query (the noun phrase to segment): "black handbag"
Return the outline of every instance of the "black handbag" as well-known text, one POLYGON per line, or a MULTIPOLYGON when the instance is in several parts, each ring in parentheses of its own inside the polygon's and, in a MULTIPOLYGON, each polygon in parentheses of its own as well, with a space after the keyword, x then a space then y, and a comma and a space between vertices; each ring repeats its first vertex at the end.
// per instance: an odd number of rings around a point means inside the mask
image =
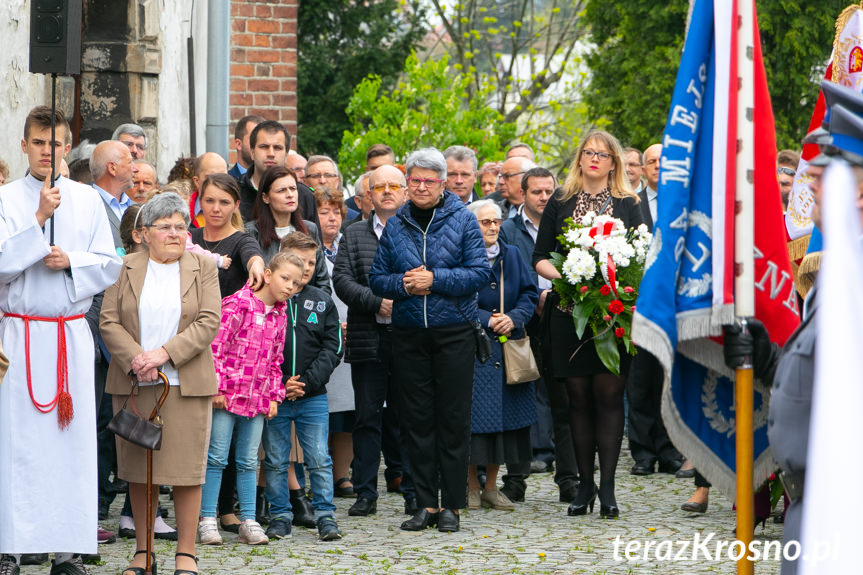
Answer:
MULTIPOLYGON (((134 444, 149 450, 159 450, 161 445, 163 425, 160 410, 170 390, 170 386, 166 376, 160 370, 158 374, 162 381, 165 389, 157 401, 149 418, 145 419, 138 411, 135 400, 135 392, 139 387, 138 380, 134 381, 130 394, 127 398, 122 407, 114 416, 107 426, 114 434, 134 444), (132 412, 125 408, 131 398, 132 412)), ((155 385, 153 391, 155 397, 155 385)))
POLYGON ((493 353, 491 340, 479 323, 478 321, 474 326, 474 332, 476 343, 476 357, 479 362, 484 364, 492 357, 493 353))

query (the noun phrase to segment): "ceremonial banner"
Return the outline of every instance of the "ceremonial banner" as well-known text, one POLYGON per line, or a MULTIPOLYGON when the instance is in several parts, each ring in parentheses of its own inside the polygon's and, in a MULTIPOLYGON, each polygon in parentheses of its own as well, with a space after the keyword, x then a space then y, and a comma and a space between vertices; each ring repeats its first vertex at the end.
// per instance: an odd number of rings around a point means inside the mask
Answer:
MULTIPOLYGON (((863 11, 859 4, 849 6, 842 12, 836 22, 836 32, 831 59, 824 78, 859 91, 863 90, 863 11)), ((807 144, 803 149, 785 215, 786 230, 791 243, 790 250, 792 259, 799 260, 806 252, 806 242, 804 238, 812 232, 813 225, 811 217, 814 200, 809 185, 812 179, 807 173, 808 162, 819 153, 817 145, 807 144)), ((825 116, 824 95, 820 93, 809 125, 808 133, 820 126, 825 116)))
MULTIPOLYGON (((737 100, 736 40, 732 2, 695 0, 663 139, 659 187, 658 216, 634 318, 633 339, 659 359, 666 371, 662 403, 663 418, 672 441, 714 485, 732 500, 735 496, 735 432, 733 372, 725 368, 720 340, 723 325, 734 321, 734 219, 737 100)), ((773 119, 756 26, 754 42, 755 142, 755 309, 776 343, 784 343, 799 322, 783 228, 782 209, 775 173, 776 150, 773 119)), ((768 387, 756 381, 754 482, 758 486, 773 470, 766 434, 768 387)))
POLYGON ((848 288, 863 284, 863 246, 861 242, 860 210, 857 206, 857 184, 849 166, 837 161, 826 170, 823 181, 823 209, 825 253, 817 282, 818 311, 816 318, 818 333, 816 344, 815 372, 806 470, 804 506, 801 527, 801 563, 797 571, 803 575, 860 573, 859 545, 857 541, 858 521, 863 511, 863 498, 843 497, 842 513, 835 512, 836 494, 847 488, 847 477, 858 477, 863 470, 863 462, 858 456, 847 457, 847 443, 863 436, 863 419, 860 415, 863 404, 863 370, 856 360, 860 357, 859 343, 863 337, 863 299, 855 296, 848 288), (836 473, 836 461, 841 461, 842 473, 836 473))

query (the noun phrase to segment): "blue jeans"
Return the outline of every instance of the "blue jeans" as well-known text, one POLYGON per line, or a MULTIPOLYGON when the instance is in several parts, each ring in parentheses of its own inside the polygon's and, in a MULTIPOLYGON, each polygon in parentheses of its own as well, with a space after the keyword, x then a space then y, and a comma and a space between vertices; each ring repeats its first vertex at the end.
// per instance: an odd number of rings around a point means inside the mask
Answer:
POLYGON ((218 500, 223 471, 226 467, 233 433, 236 432, 236 483, 240 509, 240 517, 242 521, 255 519, 256 503, 256 475, 258 459, 258 452, 264 425, 264 415, 260 414, 251 418, 237 415, 223 409, 213 409, 212 426, 207 462, 206 481, 202 488, 201 517, 216 517, 218 500))
POLYGON ((333 517, 336 507, 333 503, 333 492, 332 461, 328 451, 329 416, 327 395, 325 394, 295 401, 285 401, 279 405, 278 415, 266 423, 263 439, 265 451, 264 467, 266 474, 266 495, 270 505, 271 519, 279 518, 291 522, 293 518, 288 482, 289 457, 291 448, 290 433, 290 423, 294 422, 297 436, 303 451, 304 464, 309 474, 316 520, 326 516, 333 517))

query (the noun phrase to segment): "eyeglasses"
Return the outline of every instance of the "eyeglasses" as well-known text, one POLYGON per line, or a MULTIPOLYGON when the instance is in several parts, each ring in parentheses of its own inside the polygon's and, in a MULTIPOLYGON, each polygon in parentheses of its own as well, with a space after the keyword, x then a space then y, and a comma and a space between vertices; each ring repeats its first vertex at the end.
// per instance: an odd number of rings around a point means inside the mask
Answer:
POLYGON ((780 174, 790 176, 796 176, 796 171, 790 168, 786 167, 778 167, 777 169, 777 173, 780 174))
POLYGON ((442 183, 445 180, 434 178, 427 178, 425 179, 412 177, 407 179, 408 186, 412 189, 417 189, 423 184, 425 184, 425 187, 429 189, 438 185, 442 183))
POLYGON ((181 235, 187 232, 187 226, 184 224, 177 224, 173 225, 169 224, 162 224, 158 225, 151 225, 147 227, 154 229, 163 234, 168 234, 174 232, 181 235))
POLYGON ((336 173, 316 173, 314 174, 307 174, 305 177, 308 179, 318 180, 329 179, 334 179, 338 177, 336 173))
POLYGON ((502 223, 503 219, 497 218, 495 219, 482 219, 478 220, 479 224, 484 227, 489 227, 492 225, 499 227, 502 223))
POLYGON ((600 161, 604 161, 611 158, 611 154, 604 152, 597 152, 593 150, 584 149, 582 153, 584 157, 588 159, 592 159, 595 157, 600 161))
POLYGON ((631 162, 626 164, 626 166, 630 168, 637 168, 642 167, 642 164, 638 163, 631 162))
POLYGON ((382 193, 386 191, 395 192, 401 191, 404 187, 402 185, 394 183, 388 183, 384 184, 378 184, 371 187, 371 190, 377 193, 382 193))
POLYGON ((518 171, 520 172, 510 173, 501 173, 499 177, 501 178, 499 179, 506 179, 524 174, 526 172, 522 171, 518 171))

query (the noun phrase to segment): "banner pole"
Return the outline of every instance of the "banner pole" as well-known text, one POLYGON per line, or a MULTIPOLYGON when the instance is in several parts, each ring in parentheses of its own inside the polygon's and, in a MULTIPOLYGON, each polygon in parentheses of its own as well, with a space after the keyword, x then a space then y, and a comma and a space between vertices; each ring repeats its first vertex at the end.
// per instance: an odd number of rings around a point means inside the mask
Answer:
MULTIPOLYGON (((737 119, 738 142, 736 163, 735 270, 735 313, 746 331, 746 318, 754 316, 754 119, 754 35, 753 0, 737 0, 737 53, 739 80, 737 119)), ((748 550, 754 534, 753 437, 753 374, 751 357, 746 362, 737 370, 735 388, 736 448, 736 473, 737 539, 745 545, 747 551, 737 565, 738 575, 753 575, 755 565, 748 557, 748 550)))

